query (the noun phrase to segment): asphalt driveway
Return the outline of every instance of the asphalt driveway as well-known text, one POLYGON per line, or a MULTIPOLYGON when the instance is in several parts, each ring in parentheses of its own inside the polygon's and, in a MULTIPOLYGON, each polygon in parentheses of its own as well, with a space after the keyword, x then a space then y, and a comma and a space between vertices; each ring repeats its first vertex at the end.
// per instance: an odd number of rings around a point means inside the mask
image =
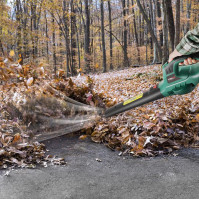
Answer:
POLYGON ((87 139, 82 141, 78 139, 78 136, 63 136, 45 142, 51 154, 55 154, 61 157, 65 157, 67 164, 66 166, 48 166, 47 168, 39 167, 35 169, 16 169, 10 172, 8 176, 4 175, 6 171, 0 171, 0 199, 156 199, 199 199, 199 150, 191 149, 185 149, 177 152, 173 155, 151 158, 136 158, 128 156, 123 157, 118 155, 119 152, 112 151, 103 145, 94 143, 87 139))

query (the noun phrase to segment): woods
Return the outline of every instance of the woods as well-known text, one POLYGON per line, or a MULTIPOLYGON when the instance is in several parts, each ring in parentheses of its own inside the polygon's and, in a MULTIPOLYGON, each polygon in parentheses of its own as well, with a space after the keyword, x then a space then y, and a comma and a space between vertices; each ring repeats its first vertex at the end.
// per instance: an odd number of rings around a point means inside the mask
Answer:
POLYGON ((21 58, 21 63, 32 61, 39 63, 43 63, 52 73, 57 74, 59 70, 64 70, 67 76, 72 76, 76 75, 78 70, 84 71, 85 73, 99 71, 105 72, 113 69, 129 67, 135 65, 142 65, 152 63, 165 62, 168 58, 168 56, 186 33, 198 23, 198 13, 199 5, 197 0, 189 1, 191 0, 145 0, 102 0, 98 1, 86 0, 82 1, 76 0, 2 0, 0 4, 0 18, 1 22, 0 27, 0 56, 8 56, 10 51, 14 50, 16 55, 21 58))

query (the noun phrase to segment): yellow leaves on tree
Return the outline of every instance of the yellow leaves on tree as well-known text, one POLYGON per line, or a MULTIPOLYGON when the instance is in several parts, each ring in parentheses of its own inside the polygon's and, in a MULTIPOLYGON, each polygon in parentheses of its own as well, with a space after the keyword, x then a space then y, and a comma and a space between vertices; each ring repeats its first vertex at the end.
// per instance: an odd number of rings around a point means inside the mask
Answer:
POLYGON ((9 54, 12 58, 13 56, 14 58, 15 54, 14 50, 11 50, 9 54))

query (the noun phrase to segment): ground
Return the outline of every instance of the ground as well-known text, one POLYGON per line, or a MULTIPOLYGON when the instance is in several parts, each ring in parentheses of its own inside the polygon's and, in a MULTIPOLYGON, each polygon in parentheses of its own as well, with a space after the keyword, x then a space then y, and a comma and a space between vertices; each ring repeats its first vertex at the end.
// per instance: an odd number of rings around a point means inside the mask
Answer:
POLYGON ((101 144, 93 143, 90 139, 80 140, 79 136, 70 136, 68 135, 46 141, 45 143, 51 154, 55 154, 65 158, 67 162, 67 166, 48 166, 47 168, 39 167, 35 169, 20 169, 10 170, 0 170, 0 199, 78 199, 152 199, 156 198, 161 199, 198 199, 199 191, 199 150, 191 149, 184 149, 176 152, 176 154, 149 158, 137 158, 130 156, 119 156, 117 151, 112 151, 101 144))

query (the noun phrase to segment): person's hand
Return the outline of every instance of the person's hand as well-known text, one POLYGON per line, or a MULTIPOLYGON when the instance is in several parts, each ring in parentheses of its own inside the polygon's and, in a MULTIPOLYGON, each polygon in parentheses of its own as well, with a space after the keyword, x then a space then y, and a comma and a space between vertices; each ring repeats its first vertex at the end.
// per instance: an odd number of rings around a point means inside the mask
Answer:
MULTIPOLYGON (((185 65, 191 65, 196 63, 199 62, 199 61, 191 58, 188 58, 184 60, 184 62, 179 63, 180 66, 185 65)), ((182 56, 181 52, 180 54, 176 49, 169 55, 169 58, 168 62, 171 62, 175 57, 182 56)))
POLYGON ((199 60, 197 60, 190 58, 188 58, 184 60, 185 61, 178 64, 182 66, 183 65, 188 65, 197 64, 195 63, 199 62, 199 60))
POLYGON ((171 62, 175 57, 182 56, 181 52, 180 54, 176 49, 169 55, 169 59, 168 62, 171 62))

